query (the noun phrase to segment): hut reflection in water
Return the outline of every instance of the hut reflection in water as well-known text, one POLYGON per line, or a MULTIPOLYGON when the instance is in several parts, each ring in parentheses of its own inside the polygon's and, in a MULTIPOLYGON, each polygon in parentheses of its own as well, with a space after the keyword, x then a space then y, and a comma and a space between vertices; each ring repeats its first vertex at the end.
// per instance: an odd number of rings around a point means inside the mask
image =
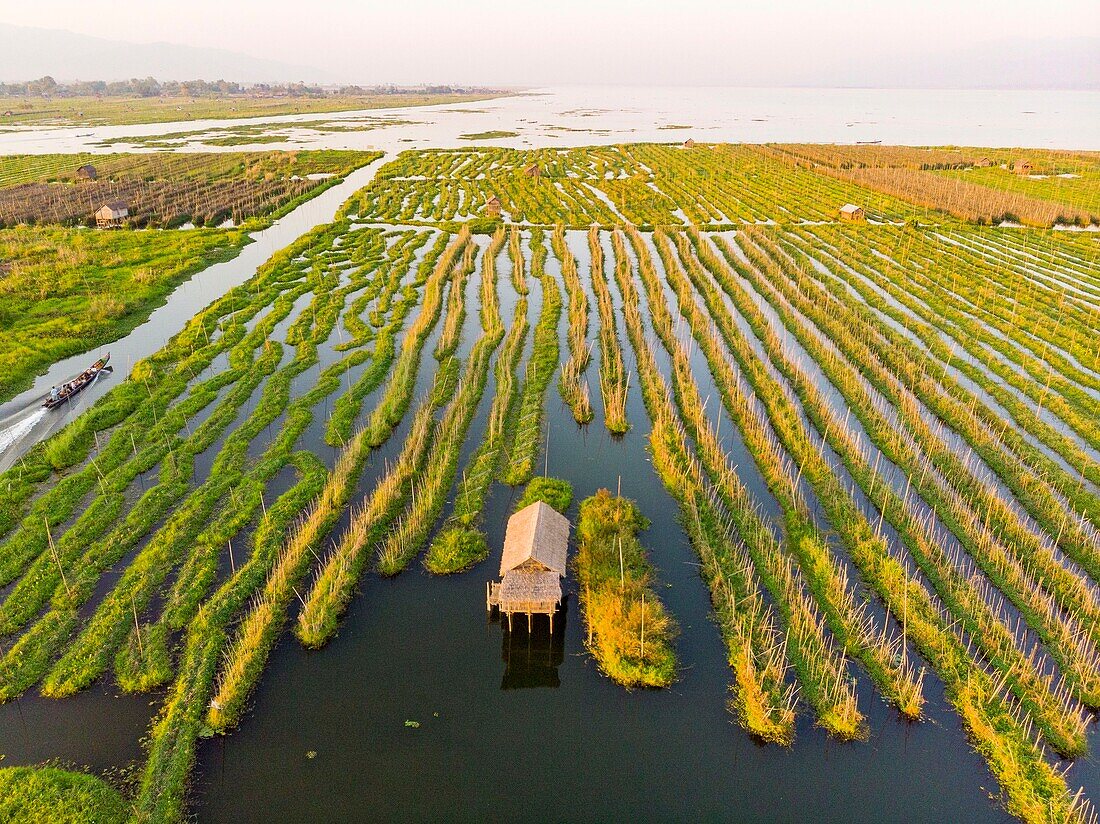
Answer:
MULTIPOLYGON (((509 630, 506 626, 502 634, 501 657, 505 665, 501 683, 501 690, 545 687, 556 688, 561 685, 558 669, 564 660, 564 642, 567 615, 568 597, 566 597, 556 616, 551 633, 549 621, 536 617, 529 623, 525 621, 513 621, 509 630)), ((502 623, 500 613, 494 613, 491 617, 491 623, 502 623)))

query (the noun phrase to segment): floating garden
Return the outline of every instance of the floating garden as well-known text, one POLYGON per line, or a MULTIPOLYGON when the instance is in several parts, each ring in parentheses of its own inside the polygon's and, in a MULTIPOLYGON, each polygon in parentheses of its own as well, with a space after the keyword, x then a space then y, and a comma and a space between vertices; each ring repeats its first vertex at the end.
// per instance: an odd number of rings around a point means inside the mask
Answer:
MULTIPOLYGON (((816 733, 849 748, 870 747, 869 695, 879 696, 900 724, 928 725, 930 705, 947 707, 986 766, 997 802, 1022 821, 1093 822, 1096 813, 1074 784, 1073 761, 1088 758, 1100 693, 1100 353, 1100 248, 1090 233, 1051 230, 1058 215, 1090 221, 1089 154, 1045 158, 1081 170, 1084 185, 1027 194, 976 174, 970 183, 1012 199, 1029 228, 986 226, 1000 205, 962 206, 941 194, 948 174, 1004 151, 694 144, 519 151, 473 147, 400 154, 328 224, 318 226, 199 313, 83 414, 0 477, 0 701, 16 701, 32 690, 61 701, 101 683, 150 696, 157 708, 133 780, 119 791, 54 767, 0 774, 21 810, 64 792, 76 808, 102 797, 105 821, 122 805, 135 821, 186 819, 200 740, 247 726, 279 643, 330 650, 353 611, 375 608, 362 590, 420 578, 462 592, 463 576, 491 577, 499 514, 541 499, 573 520, 571 572, 588 662, 625 701, 678 689, 680 644, 694 633, 667 596, 670 554, 646 536, 654 518, 675 519, 722 643, 705 651, 727 668, 729 732, 781 751, 816 733), (551 418, 591 444, 642 446, 670 505, 658 514, 637 503, 610 450, 599 486, 580 488, 567 456, 548 471, 554 443, 551 418), (845 202, 862 206, 866 220, 839 221, 845 202)), ((25 183, 50 180, 61 166, 5 160, 0 172, 25 183)), ((305 160, 254 160, 259 171, 305 160)), ((30 230, 2 230, 0 250, 30 230)))

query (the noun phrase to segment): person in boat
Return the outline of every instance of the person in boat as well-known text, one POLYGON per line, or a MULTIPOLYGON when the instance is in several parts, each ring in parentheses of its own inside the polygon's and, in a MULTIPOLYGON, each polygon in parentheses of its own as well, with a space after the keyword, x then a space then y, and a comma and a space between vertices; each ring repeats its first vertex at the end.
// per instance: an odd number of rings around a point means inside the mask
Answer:
POLYGON ((49 401, 55 401, 59 397, 60 391, 57 386, 53 386, 50 391, 49 396, 49 401))

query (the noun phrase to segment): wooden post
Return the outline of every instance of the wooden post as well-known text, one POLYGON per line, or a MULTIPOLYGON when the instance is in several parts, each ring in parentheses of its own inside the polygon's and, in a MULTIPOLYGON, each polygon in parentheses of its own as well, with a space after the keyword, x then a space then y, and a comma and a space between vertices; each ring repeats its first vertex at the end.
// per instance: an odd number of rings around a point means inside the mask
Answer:
POLYGON ((135 628, 135 632, 138 645, 140 658, 144 661, 144 657, 143 646, 140 629, 136 607, 136 601, 133 592, 131 592, 131 598, 135 628))
POLYGON ((621 533, 618 537, 618 547, 620 567, 621 589, 621 593, 625 591, 625 580, 624 563, 621 542, 621 533))
POLYGON ((53 556, 58 569, 67 594, 71 594, 62 565, 51 535, 49 525, 48 518, 43 518, 47 536, 49 547, 53 556))

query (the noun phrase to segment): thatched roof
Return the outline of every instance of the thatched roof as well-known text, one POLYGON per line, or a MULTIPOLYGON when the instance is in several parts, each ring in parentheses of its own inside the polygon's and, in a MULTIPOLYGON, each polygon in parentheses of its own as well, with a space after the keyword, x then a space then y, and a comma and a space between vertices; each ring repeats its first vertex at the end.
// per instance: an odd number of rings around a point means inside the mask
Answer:
POLYGON ((486 202, 486 206, 500 206, 501 202, 497 196, 493 195, 488 198, 486 202))
POLYGON ((508 522, 500 570, 501 575, 521 567, 531 571, 548 571, 560 576, 565 576, 567 546, 569 534, 569 520, 545 503, 540 501, 527 506, 513 515, 508 522))
POLYGON ((552 571, 532 572, 517 570, 511 570, 503 575, 499 593, 500 602, 505 608, 509 605, 560 602, 562 595, 561 582, 558 574, 552 571))
POLYGON ((861 212, 862 208, 854 204, 848 203, 841 207, 839 211, 844 214, 855 214, 861 212))

